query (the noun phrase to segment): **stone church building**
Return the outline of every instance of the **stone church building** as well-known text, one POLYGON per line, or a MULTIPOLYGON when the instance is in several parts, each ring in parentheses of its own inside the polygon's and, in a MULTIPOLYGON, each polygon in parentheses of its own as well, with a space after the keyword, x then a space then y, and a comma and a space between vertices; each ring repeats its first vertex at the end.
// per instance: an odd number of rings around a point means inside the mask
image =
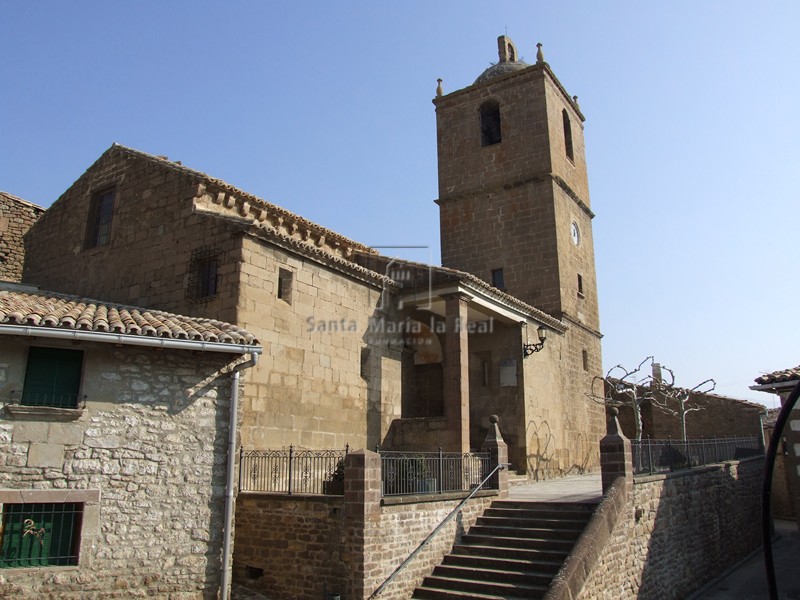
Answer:
POLYGON ((484 438, 490 414, 498 414, 514 470, 536 480, 597 468, 603 412, 584 397, 592 378, 601 372, 599 317, 582 114, 575 98, 570 96, 539 53, 536 65, 522 63, 510 38, 499 37, 499 61, 465 88, 436 98, 442 267, 419 265, 379 255, 375 250, 210 176, 164 158, 114 144, 37 220, 25 238, 24 282, 45 289, 233 323, 249 331, 263 344, 264 353, 257 367, 248 372, 242 399, 241 444, 246 448, 279 448, 291 444, 305 448, 373 448, 470 450, 484 438))

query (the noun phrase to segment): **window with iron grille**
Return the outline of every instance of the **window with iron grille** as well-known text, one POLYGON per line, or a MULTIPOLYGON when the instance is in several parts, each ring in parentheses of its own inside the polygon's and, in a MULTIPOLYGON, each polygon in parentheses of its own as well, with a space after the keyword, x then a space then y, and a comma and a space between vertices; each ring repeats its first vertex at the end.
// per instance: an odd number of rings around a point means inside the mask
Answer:
POLYGON ((189 278, 186 293, 186 299, 200 302, 210 300, 217 295, 219 280, 218 270, 220 265, 220 252, 213 248, 201 248, 194 251, 191 256, 189 268, 189 278))
POLYGON ((85 245, 86 249, 107 245, 110 240, 112 219, 113 215, 115 193, 113 188, 94 195, 91 200, 86 234, 85 245))
POLYGON ((2 530, 0 530, 0 568, 59 566, 78 565, 78 559, 83 509, 83 503, 24 503, 24 504, 2 504, 2 530))
POLYGON ((83 351, 67 349, 31 346, 29 350, 23 387, 20 403, 29 406, 43 406, 61 408, 78 408, 83 360, 83 351))

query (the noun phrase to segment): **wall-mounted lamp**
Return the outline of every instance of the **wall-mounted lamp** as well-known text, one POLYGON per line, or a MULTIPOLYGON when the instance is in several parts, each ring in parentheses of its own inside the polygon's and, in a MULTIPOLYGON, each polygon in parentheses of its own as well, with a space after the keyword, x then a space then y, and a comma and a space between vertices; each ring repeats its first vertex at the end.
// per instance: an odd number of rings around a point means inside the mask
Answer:
POLYGON ((537 327, 537 332, 539 340, 539 343, 525 343, 523 346, 523 357, 526 358, 536 352, 540 351, 544 346, 546 339, 547 333, 547 329, 543 326, 537 327))

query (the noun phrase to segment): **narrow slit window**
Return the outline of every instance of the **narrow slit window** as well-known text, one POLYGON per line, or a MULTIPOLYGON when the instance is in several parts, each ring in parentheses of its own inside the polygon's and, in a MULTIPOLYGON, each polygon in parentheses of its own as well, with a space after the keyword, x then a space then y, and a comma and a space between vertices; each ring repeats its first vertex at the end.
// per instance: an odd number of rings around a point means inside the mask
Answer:
POLYGON ((489 100, 481 105, 480 110, 481 146, 483 147, 500 143, 502 138, 501 131, 501 122, 499 104, 493 100, 489 100))
POLYGON ((491 273, 492 286, 501 290, 505 289, 504 277, 503 268, 493 269, 491 273))
POLYGON ((573 141, 572 136, 570 118, 565 108, 562 112, 563 121, 564 137, 566 156, 572 161, 574 161, 573 141))
POLYGON ((91 200, 90 205, 85 242, 85 248, 89 249, 106 245, 110 242, 111 229, 114 206, 114 198, 115 194, 113 190, 108 190, 94 195, 91 200))
POLYGON ((284 300, 286 303, 291 304, 292 287, 293 274, 290 270, 279 268, 279 274, 277 294, 278 298, 284 300))
POLYGON ((582 349, 582 355, 583 367, 584 371, 589 371, 589 358, 588 351, 584 349, 583 351, 582 349))
POLYGON ((218 249, 210 247, 202 247, 192 252, 188 268, 188 283, 186 291, 186 298, 193 302, 206 302, 215 298, 219 291, 219 268, 221 263, 220 258, 221 254, 218 249))
POLYGON ((577 287, 578 295, 580 296, 584 296, 584 292, 582 275, 581 274, 577 274, 577 287))

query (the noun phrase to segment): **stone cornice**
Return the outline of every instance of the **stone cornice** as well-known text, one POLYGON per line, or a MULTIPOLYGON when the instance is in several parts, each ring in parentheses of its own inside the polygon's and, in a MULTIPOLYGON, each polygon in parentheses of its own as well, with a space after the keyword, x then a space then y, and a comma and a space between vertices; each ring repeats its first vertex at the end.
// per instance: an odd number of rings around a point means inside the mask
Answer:
POLYGON ((585 117, 577 103, 568 93, 554 73, 548 63, 544 62, 531 65, 526 68, 495 77, 487 81, 475 83, 440 97, 436 97, 432 101, 437 108, 441 105, 458 101, 460 97, 468 94, 480 88, 487 87, 494 87, 499 84, 503 84, 519 77, 533 76, 539 74, 546 74, 551 80, 569 106, 575 111, 582 123, 585 122, 585 117))
POLYGON ((475 189, 468 191, 450 195, 445 198, 438 198, 433 201, 440 205, 473 196, 478 192, 482 194, 491 193, 523 186, 532 183, 536 183, 544 181, 549 178, 555 182, 576 204, 590 219, 594 218, 595 214, 589 207, 567 183, 560 177, 549 172, 545 173, 539 173, 526 178, 515 181, 511 183, 499 183, 489 186, 484 186, 479 189, 475 189))

